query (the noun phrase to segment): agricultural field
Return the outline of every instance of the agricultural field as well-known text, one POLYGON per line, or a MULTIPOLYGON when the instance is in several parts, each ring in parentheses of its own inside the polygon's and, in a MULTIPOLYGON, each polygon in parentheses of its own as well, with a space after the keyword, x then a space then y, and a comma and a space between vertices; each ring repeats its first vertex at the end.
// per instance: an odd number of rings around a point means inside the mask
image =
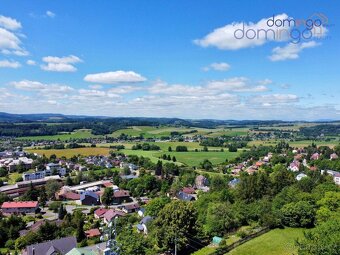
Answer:
POLYGON ((85 147, 87 148, 64 149, 60 150, 54 149, 47 150, 41 149, 27 149, 25 150, 31 153, 36 153, 40 155, 46 155, 44 156, 49 157, 53 154, 54 154, 58 157, 63 157, 70 158, 77 155, 89 156, 92 155, 109 155, 109 153, 110 149, 108 148, 94 147, 95 148, 89 147, 85 147))
MULTIPOLYGON (((218 164, 223 162, 227 159, 231 159, 237 157, 240 152, 229 152, 226 147, 222 153, 219 147, 208 147, 208 152, 200 151, 204 148, 196 142, 155 142, 154 144, 158 145, 162 149, 158 151, 154 151, 132 150, 132 146, 137 143, 118 143, 125 146, 125 149, 119 151, 128 155, 134 155, 146 157, 150 158, 152 162, 156 163, 163 154, 170 155, 171 157, 175 156, 178 164, 184 164, 190 166, 198 166, 204 159, 208 159, 214 164, 218 164), (189 152, 176 152, 175 148, 180 145, 187 146, 189 152), (168 148, 171 147, 173 151, 169 153, 168 148), (195 149, 199 150, 195 153, 195 149)), ((85 156, 102 154, 103 155, 108 155, 110 150, 109 145, 119 145, 117 144, 100 144, 93 148, 91 147, 71 149, 64 149, 60 150, 54 149, 45 150, 47 149, 26 148, 27 152, 35 153, 49 157, 50 155, 54 154, 58 157, 63 157, 69 158, 76 155, 81 155, 85 156)))
POLYGON ((170 127, 166 126, 162 127, 140 126, 131 126, 133 127, 117 130, 111 135, 114 137, 118 137, 122 134, 136 137, 141 135, 145 138, 160 138, 166 136, 170 136, 171 132, 188 133, 184 135, 190 137, 194 135, 203 135, 213 137, 224 135, 233 136, 237 136, 246 135, 249 130, 248 128, 219 128, 213 129, 203 128, 189 127, 191 128, 183 127, 170 127), (197 132, 189 133, 186 132, 198 131, 197 132))
POLYGON ((243 244, 226 254, 229 255, 274 255, 288 255, 297 254, 297 250, 295 246, 295 240, 303 237, 303 233, 304 229, 298 228, 286 228, 284 229, 275 229, 243 244))
POLYGON ((45 136, 37 136, 21 137, 17 139, 24 140, 29 140, 36 141, 43 140, 47 140, 56 141, 54 140, 66 141, 72 139, 90 138, 101 137, 101 136, 91 134, 91 130, 87 129, 80 129, 73 132, 67 133, 69 132, 62 133, 57 135, 45 136))
MULTIPOLYGON (((295 147, 305 147, 310 145, 313 143, 317 145, 318 146, 328 146, 332 148, 335 146, 340 144, 340 140, 338 139, 339 140, 323 141, 304 140, 298 141, 288 141, 289 145, 295 147)), ((272 139, 272 140, 261 141, 261 140, 250 141, 248 144, 248 146, 253 146, 253 145, 257 146, 261 145, 268 146, 274 146, 281 140, 276 140, 272 139)))

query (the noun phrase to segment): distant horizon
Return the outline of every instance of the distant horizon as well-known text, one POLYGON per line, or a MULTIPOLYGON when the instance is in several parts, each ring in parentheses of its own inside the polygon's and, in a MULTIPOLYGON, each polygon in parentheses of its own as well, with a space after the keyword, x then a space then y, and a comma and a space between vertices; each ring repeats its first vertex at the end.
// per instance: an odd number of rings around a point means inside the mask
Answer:
POLYGON ((59 115, 67 117, 71 117, 98 118, 134 118, 167 119, 172 119, 189 120, 193 121, 197 120, 218 121, 261 121, 268 122, 273 121, 288 122, 310 122, 308 123, 318 122, 322 123, 323 122, 339 122, 340 120, 340 119, 324 119, 306 120, 300 119, 294 120, 272 119, 226 119, 204 118, 189 118, 171 117, 143 116, 118 116, 96 115, 71 114, 55 113, 49 112, 33 113, 19 113, 1 112, 0 110, 0 117, 1 119, 1 114, 16 115, 38 115, 36 116, 43 115, 59 115))

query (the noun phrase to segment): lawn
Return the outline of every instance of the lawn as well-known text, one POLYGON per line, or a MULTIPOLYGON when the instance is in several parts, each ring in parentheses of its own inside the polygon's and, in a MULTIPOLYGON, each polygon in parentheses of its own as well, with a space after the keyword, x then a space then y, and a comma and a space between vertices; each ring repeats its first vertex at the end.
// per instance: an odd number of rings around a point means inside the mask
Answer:
POLYGON ((72 139, 90 138, 93 137, 99 137, 101 136, 91 134, 91 130, 87 129, 80 129, 73 132, 67 133, 61 133, 57 135, 45 136, 35 136, 21 137, 17 139, 24 140, 30 140, 34 141, 45 140, 55 140, 66 141, 72 139))
MULTIPOLYGON (((179 162, 185 164, 189 166, 198 166, 204 159, 208 159, 214 164, 218 164, 223 162, 227 159, 235 158, 240 152, 230 152, 226 151, 224 152, 216 151, 204 152, 200 151, 196 152, 192 151, 186 152, 179 152, 157 151, 152 151, 132 150, 126 149, 121 151, 127 155, 133 155, 142 156, 150 158, 153 162, 157 162, 163 154, 170 155, 171 157, 175 156, 178 163, 179 162)), ((163 162, 169 162, 168 160, 163 162)))
POLYGON ((245 243, 226 254, 231 255, 274 255, 272 254, 279 255, 288 255, 297 254, 297 250, 295 246, 295 239, 303 237, 303 229, 299 228, 287 228, 283 229, 277 229, 273 230, 245 243))
POLYGON ((53 154, 54 154, 58 157, 63 157, 70 158, 79 154, 84 156, 97 155, 109 155, 110 148, 106 148, 94 147, 95 148, 89 147, 85 147, 87 148, 83 148, 67 149, 58 150, 50 149, 52 150, 34 149, 26 149, 26 151, 33 153, 35 153, 49 157, 53 154))
POLYGON ((9 184, 15 184, 17 179, 22 176, 22 174, 15 172, 13 173, 11 173, 6 176, 8 177, 4 177, 0 178, 1 180, 9 182, 7 183, 9 184))

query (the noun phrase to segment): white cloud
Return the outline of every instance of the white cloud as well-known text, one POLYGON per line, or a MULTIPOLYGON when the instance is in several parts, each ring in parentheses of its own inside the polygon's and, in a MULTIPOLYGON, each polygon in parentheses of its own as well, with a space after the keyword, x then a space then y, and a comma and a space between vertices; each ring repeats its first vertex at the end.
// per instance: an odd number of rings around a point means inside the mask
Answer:
MULTIPOLYGON (((270 41, 280 42, 291 41, 288 45, 297 44, 308 47, 315 43, 307 40, 315 38, 323 38, 329 32, 325 26, 328 22, 328 20, 321 19, 319 16, 313 18, 315 19, 322 20, 322 25, 318 27, 314 25, 310 30, 310 34, 306 33, 308 25, 304 23, 301 19, 295 19, 283 13, 269 18, 264 18, 255 23, 249 22, 250 23, 242 22, 234 22, 219 28, 217 28, 203 38, 194 40, 194 43, 202 47, 215 47, 222 50, 235 50, 252 47, 260 46, 270 41), (307 42, 300 42, 304 40, 307 42)), ((273 51, 280 51, 281 47, 277 47, 273 51)), ((292 48, 300 48, 297 46, 288 46, 292 48)), ((297 54, 293 54, 292 58, 296 58, 297 54)), ((281 61, 280 57, 277 58, 281 61)))
POLYGON ((234 77, 229 79, 209 81, 206 84, 198 86, 179 84, 172 84, 170 85, 163 81, 159 80, 157 81, 151 86, 148 89, 151 94, 162 94, 166 95, 187 96, 194 96, 215 95, 234 92, 235 93, 257 92, 261 92, 268 91, 268 88, 264 85, 254 85, 252 81, 244 77, 234 77))
POLYGON ((78 57, 73 55, 68 55, 70 56, 60 57, 48 56, 41 59, 47 64, 41 65, 41 69, 46 71, 59 72, 73 72, 77 71, 77 68, 73 65, 75 64, 83 61, 78 57))
POLYGON ((268 58, 272 61, 281 61, 291 59, 295 59, 299 58, 299 53, 303 50, 307 48, 312 48, 317 46, 321 44, 314 41, 308 41, 310 42, 299 43, 301 44, 288 43, 286 46, 282 47, 277 47, 272 50, 272 55, 268 58))
POLYGON ((2 27, 8 30, 17 30, 22 28, 21 23, 14 19, 9 17, 7 17, 0 15, 0 27, 2 27))
POLYGON ((132 71, 111 71, 113 72, 108 72, 92 74, 89 74, 84 77, 84 81, 96 83, 108 84, 127 83, 133 83, 146 81, 146 78, 137 73, 136 73, 132 71))
MULTIPOLYGON (((279 33, 280 29, 285 29, 289 30, 289 26, 288 23, 281 27, 274 25, 271 27, 267 25, 267 21, 273 17, 262 19, 256 23, 248 22, 250 23, 238 22, 234 22, 225 26, 216 29, 201 39, 194 40, 194 43, 202 47, 216 47, 223 50, 237 50, 243 48, 253 47, 262 45, 269 41, 283 41, 287 40, 285 33, 279 33)), ((291 19, 287 14, 283 13, 274 17, 277 20, 291 19)))
POLYGON ((34 66, 36 65, 36 62, 33 60, 27 60, 26 63, 27 65, 34 66))
POLYGON ((260 85, 254 86, 251 81, 247 78, 243 77, 234 77, 234 78, 212 81, 208 82, 208 89, 215 89, 228 91, 235 92, 263 92, 268 90, 268 88, 264 85, 260 85))
POLYGON ((21 67, 21 64, 18 62, 17 61, 1 60, 0 63, 0 68, 13 68, 15 69, 21 67))
POLYGON ((266 106, 264 107, 269 107, 275 105, 290 104, 299 102, 299 98, 297 95, 293 94, 269 94, 265 95, 259 95, 251 97, 249 100, 252 104, 266 106))
POLYGON ((39 92, 45 94, 54 94, 65 93, 73 91, 73 88, 69 86, 60 84, 47 84, 37 81, 23 80, 21 81, 16 81, 9 83, 15 88, 21 90, 30 91, 34 91, 39 92))
POLYGON ((98 85, 89 85, 89 88, 94 89, 102 89, 103 87, 104 86, 100 85, 96 84, 98 85))
POLYGON ((203 70, 206 71, 212 70, 221 71, 227 71, 229 70, 231 66, 228 63, 222 62, 218 63, 213 63, 208 66, 204 67, 203 70))
POLYGON ((108 90, 112 93, 121 94, 125 94, 140 90, 142 89, 141 87, 133 86, 117 86, 119 87, 115 87, 108 90))
POLYGON ((7 17, 0 15, 0 53, 8 55, 26 56, 29 54, 22 46, 22 41, 21 43, 20 37, 25 37, 24 35, 17 31, 18 30, 22 28, 21 23, 14 19, 9 17, 7 17))
POLYGON ((53 18, 57 15, 51 11, 47 10, 49 11, 46 11, 46 15, 51 18, 53 18))

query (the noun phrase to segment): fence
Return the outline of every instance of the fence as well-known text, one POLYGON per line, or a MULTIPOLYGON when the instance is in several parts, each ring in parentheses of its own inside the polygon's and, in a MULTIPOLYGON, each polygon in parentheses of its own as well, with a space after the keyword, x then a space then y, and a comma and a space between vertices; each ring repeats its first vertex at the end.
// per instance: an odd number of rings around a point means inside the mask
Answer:
POLYGON ((223 255, 228 252, 234 249, 242 244, 255 238, 270 231, 270 228, 265 228, 255 233, 245 237, 237 241, 230 245, 226 246, 220 247, 214 252, 210 255, 223 255))

